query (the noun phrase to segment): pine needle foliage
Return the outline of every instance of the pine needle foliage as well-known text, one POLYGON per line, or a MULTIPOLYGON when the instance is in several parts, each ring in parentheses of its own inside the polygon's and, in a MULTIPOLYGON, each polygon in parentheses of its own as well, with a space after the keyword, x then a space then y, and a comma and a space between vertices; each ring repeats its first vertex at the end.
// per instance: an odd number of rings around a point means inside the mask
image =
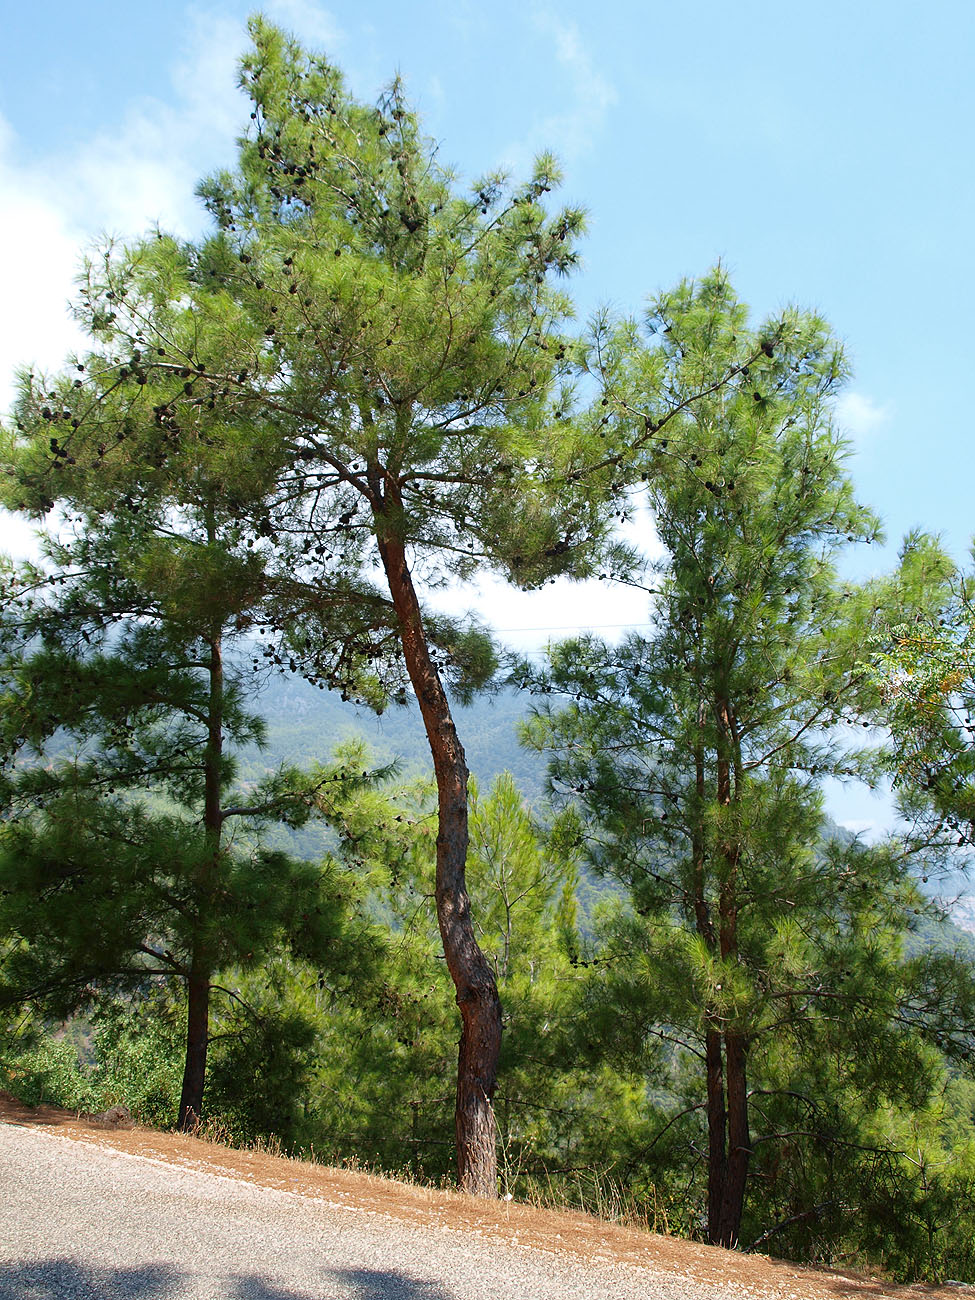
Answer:
POLYGON ((793 310, 755 329, 721 268, 653 302, 644 336, 635 326, 619 328, 606 343, 606 391, 623 411, 652 413, 662 399, 674 413, 659 438, 642 425, 626 470, 629 485, 643 483, 663 552, 652 582, 654 632, 611 647, 590 636, 552 647, 547 670, 523 670, 525 685, 553 700, 538 705, 526 739, 550 755, 553 792, 584 809, 588 858, 598 871, 625 884, 632 904, 609 923, 610 960, 594 988, 595 1006, 611 1006, 624 1041, 656 1039, 689 1080, 685 1118, 672 1117, 678 1131, 707 1149, 706 1234, 711 1241, 731 1246, 741 1240, 747 1181, 777 1139, 750 1083, 752 1074, 776 1076, 773 1091, 792 1087, 771 1059, 790 1039, 804 1051, 839 1051, 863 1095, 899 1089, 905 1079, 932 1081, 922 1041, 896 1026, 907 981, 898 965, 908 916, 923 907, 896 849, 834 842, 824 851, 821 784, 826 777, 871 779, 880 761, 854 734, 877 718, 878 696, 859 663, 884 596, 881 585, 858 586, 838 580, 834 562, 845 544, 879 537, 877 519, 855 503, 830 405, 848 371, 841 350, 821 319, 793 310))
POLYGON ((492 676, 495 654, 482 629, 425 612, 414 579, 431 585, 488 564, 530 589, 558 572, 590 572, 609 527, 596 489, 580 480, 571 491, 550 472, 565 432, 550 421, 551 396, 570 379, 571 351, 563 332, 571 309, 556 281, 573 268, 584 217, 575 207, 550 212, 545 201, 560 179, 553 159, 542 157, 524 184, 491 174, 466 187, 438 159, 397 81, 371 106, 354 99, 336 68, 258 17, 249 23, 253 46, 241 63, 240 82, 253 107, 234 167, 206 179, 198 190, 215 223, 211 235, 189 244, 161 233, 131 248, 110 249, 89 264, 81 289, 80 317, 97 346, 55 380, 26 375, 17 417, 33 458, 16 480, 25 506, 38 510, 62 498, 59 482, 69 471, 87 473, 108 510, 141 511, 146 492, 191 502, 194 460, 208 483, 224 482, 226 520, 265 577, 265 656, 378 708, 412 690, 420 705, 439 783, 441 860, 437 886, 445 948, 463 1023, 456 1123, 460 1179, 468 1190, 495 1195, 494 1129, 490 1106, 501 1035, 495 980, 476 947, 465 882, 467 770, 443 685, 465 692, 492 676))
POLYGON ((951 851, 951 865, 970 862, 975 832, 975 576, 954 564, 934 536, 913 532, 904 541, 898 578, 902 593, 898 617, 887 620, 874 639, 867 667, 884 697, 892 738, 891 769, 894 788, 898 791, 902 810, 933 844, 951 851))
POLYGON ((0 973, 0 998, 61 1018, 113 995, 144 996, 162 981, 186 992, 185 1065, 178 1123, 190 1129, 202 1116, 211 993, 218 970, 230 964, 257 964, 283 942, 326 965, 353 963, 346 893, 331 870, 266 846, 262 834, 276 824, 298 827, 320 813, 335 782, 363 783, 369 774, 335 765, 306 773, 284 765, 243 790, 236 781, 233 749, 264 740, 264 724, 251 708, 255 677, 248 663, 226 660, 263 588, 261 566, 226 536, 211 504, 200 510, 143 497, 139 511, 100 512, 68 469, 62 485, 82 512, 75 536, 48 543, 50 567, 7 568, 0 706, 4 819, 0 834, 0 925, 13 937, 0 973))

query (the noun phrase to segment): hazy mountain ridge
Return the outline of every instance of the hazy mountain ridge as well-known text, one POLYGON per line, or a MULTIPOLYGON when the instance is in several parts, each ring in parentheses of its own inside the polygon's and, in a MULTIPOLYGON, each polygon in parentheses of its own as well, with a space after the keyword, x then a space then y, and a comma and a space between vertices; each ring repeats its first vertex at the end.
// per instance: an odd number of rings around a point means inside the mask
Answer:
MULTIPOLYGON (((267 746, 262 751, 253 746, 240 754, 240 771, 245 780, 288 762, 302 766, 328 761, 337 746, 352 739, 364 739, 377 765, 398 759, 401 777, 433 776, 422 720, 415 705, 390 707, 382 716, 342 700, 337 693, 317 690, 299 677, 273 676, 256 702, 267 723, 267 746)), ((530 714, 531 696, 510 688, 477 696, 470 706, 454 706, 457 729, 466 752, 470 770, 484 793, 499 773, 510 770, 527 802, 537 807, 545 802, 546 759, 520 746, 517 725, 530 714)), ((975 894, 963 892, 959 881, 959 896, 951 906, 951 919, 943 922, 925 921, 917 931, 923 947, 935 942, 975 954, 975 894)), ((297 836, 292 845, 305 856, 318 856, 328 844, 327 833, 311 826, 297 836)), ((585 872, 586 913, 600 896, 617 892, 615 888, 585 872)), ((848 842, 855 837, 845 828, 829 821, 827 834, 848 842)))
MULTIPOLYGON (((358 737, 366 741, 378 764, 399 759, 401 776, 433 775, 428 746, 417 705, 391 706, 380 716, 351 702, 343 702, 337 693, 317 690, 298 677, 272 677, 258 699, 256 708, 266 719, 268 745, 263 751, 251 746, 240 754, 240 771, 244 780, 254 771, 275 769, 281 762, 304 766, 328 761, 339 744, 358 737)), ((470 706, 454 705, 456 727, 467 756, 468 768, 484 792, 501 772, 510 770, 525 798, 533 805, 544 797, 545 759, 519 746, 516 725, 528 715, 530 697, 508 688, 478 696, 470 706)))

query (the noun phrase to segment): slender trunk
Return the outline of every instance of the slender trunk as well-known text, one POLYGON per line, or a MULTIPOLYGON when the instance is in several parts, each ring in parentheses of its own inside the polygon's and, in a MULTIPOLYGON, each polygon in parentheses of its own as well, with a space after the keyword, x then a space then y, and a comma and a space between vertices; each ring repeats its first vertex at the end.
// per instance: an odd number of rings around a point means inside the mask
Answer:
POLYGON ((718 1218, 717 1243, 730 1248, 738 1244, 750 1156, 750 1143, 747 1102, 746 1047, 744 1037, 738 1033, 725 1033, 724 1038, 725 1051, 728 1124, 728 1149, 721 1209, 718 1218))
MULTIPOLYGON (((731 1248, 738 1243, 751 1150, 749 1133, 746 1066, 747 1040, 736 1025, 723 1032, 727 1126, 727 1145, 721 1201, 716 1222, 709 1217, 709 1235, 712 1242, 731 1248)), ((739 834, 727 823, 723 828, 719 854, 722 870, 719 894, 719 947, 722 960, 729 964, 737 959, 737 932, 738 910, 737 876, 741 852, 739 834)), ((741 795, 741 774, 738 740, 733 710, 726 698, 717 700, 718 733, 717 798, 722 808, 729 808, 741 795)))
POLYGON ((205 936, 212 922, 209 912, 213 892, 219 880, 222 831, 221 805, 224 689, 221 630, 217 627, 211 629, 207 737, 204 753, 204 836, 206 847, 201 873, 196 882, 196 933, 187 985, 188 1002, 186 1050, 178 1124, 180 1131, 193 1131, 201 1119, 208 1049, 209 1003, 212 960, 205 936))
POLYGON ((207 1056, 210 982, 208 969, 201 974, 195 960, 187 982, 188 1007, 185 1061, 177 1125, 180 1131, 191 1132, 196 1129, 201 1118, 207 1056))
POLYGON ((717 947, 717 938, 708 903, 705 886, 706 846, 703 819, 705 796, 705 766, 703 746, 697 745, 694 752, 696 808, 693 825, 692 841, 693 898, 696 931, 712 951, 717 947))
POLYGON ((459 1185, 464 1192, 487 1197, 497 1196, 496 1124, 493 1104, 501 1042, 501 1008, 495 978, 475 938, 466 886, 466 860, 468 840, 467 771, 465 756, 452 720, 449 703, 430 653, 403 542, 399 537, 380 534, 379 549, 400 627, 406 665, 417 698, 428 739, 437 782, 439 823, 435 890, 438 919, 447 964, 463 1022, 459 1050, 455 1121, 459 1185))
POLYGON ((709 1028, 706 1034, 707 1108, 708 1130, 708 1240, 713 1244, 718 1243, 726 1176, 726 1155, 727 1121, 724 1088, 721 1033, 716 1028, 709 1028))
MULTIPOLYGON (((709 1242, 716 1243, 719 1239, 719 1227, 726 1186, 728 1117, 726 1104, 722 1037, 720 1021, 710 1016, 705 1042, 706 1082, 706 1110, 708 1126, 708 1192, 707 1213, 709 1242)), ((719 941, 705 889, 706 869, 706 843, 702 817, 706 794, 704 742, 695 746, 694 755, 697 810, 692 837, 693 896, 696 930, 713 954, 718 951, 719 941)), ((705 715, 703 699, 698 712, 698 725, 703 730, 705 715)))
POLYGON ((224 684, 221 629, 214 628, 210 639, 209 690, 207 725, 207 740, 204 757, 204 831, 208 852, 206 856, 208 871, 218 872, 222 833, 222 783, 224 684))

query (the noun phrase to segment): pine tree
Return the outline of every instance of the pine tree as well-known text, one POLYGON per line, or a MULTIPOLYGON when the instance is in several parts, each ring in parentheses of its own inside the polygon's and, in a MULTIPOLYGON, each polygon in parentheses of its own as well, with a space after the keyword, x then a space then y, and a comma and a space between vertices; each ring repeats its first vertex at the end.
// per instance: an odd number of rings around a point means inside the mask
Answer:
MULTIPOLYGON (((567 1049, 581 972, 575 910, 577 821, 571 811, 542 827, 531 814, 507 772, 483 796, 472 781, 468 875, 479 943, 495 973, 504 1010, 504 1039, 496 1101, 506 1188, 550 1195, 567 1165, 603 1166, 614 1143, 597 1124, 624 1126, 620 1107, 627 1088, 600 1065, 593 1071, 567 1049)), ((345 864, 371 885, 370 907, 388 928, 385 956, 366 995, 355 1004, 329 1004, 322 1027, 322 1066, 309 1090, 309 1105, 319 1129, 315 1147, 378 1161, 387 1169, 406 1166, 428 1178, 442 1177, 449 1169, 442 1129, 453 1100, 445 1086, 453 1059, 450 1006, 438 974, 443 959, 432 901, 435 877, 435 792, 425 783, 348 793, 332 822, 345 864)))
MULTIPOLYGON (((0 710, 4 760, 2 791, 6 815, 0 838, 1 921, 20 941, 4 961, 3 996, 8 1001, 30 1001, 61 1017, 114 990, 143 991, 159 979, 179 982, 186 994, 186 1052, 178 1124, 191 1130, 202 1114, 212 992, 218 970, 232 963, 255 963, 282 939, 328 966, 350 960, 346 902, 325 869, 262 846, 261 829, 278 822, 299 826, 319 809, 330 782, 361 782, 364 774, 339 768, 307 774, 283 767, 246 792, 235 783, 232 749, 263 739, 263 725, 246 703, 255 678, 250 665, 240 663, 240 629, 255 612, 264 575, 209 499, 197 508, 143 496, 135 513, 124 507, 106 515, 86 495, 85 475, 68 475, 58 487, 82 514, 74 540, 50 544, 51 572, 32 567, 7 572, 0 710), (226 660, 236 641, 238 658, 226 660)), ((29 469, 16 491, 31 487, 29 469)))
POLYGON ((464 190, 438 160, 396 82, 373 108, 349 95, 337 70, 257 18, 240 80, 254 107, 235 170, 212 176, 199 189, 217 227, 212 237, 187 245, 160 235, 89 268, 81 314, 101 346, 99 365, 86 365, 71 382, 30 384, 19 418, 48 462, 49 501, 58 500, 57 479, 88 456, 95 477, 116 461, 135 430, 155 431, 140 480, 146 484, 192 441, 212 465, 225 464, 230 482, 227 509, 264 565, 298 580, 293 599, 284 588, 265 626, 268 650, 320 680, 379 706, 412 688, 419 703, 438 783, 439 817, 437 896, 442 941, 462 1020, 455 1123, 460 1183, 469 1192, 496 1194, 495 1129, 492 1106, 502 1025, 496 981, 477 944, 466 885, 467 772, 445 685, 466 689, 490 677, 497 661, 484 635, 424 610, 419 589, 491 564, 527 587, 559 572, 587 573, 607 525, 587 483, 555 490, 551 468, 564 457, 549 429, 550 398, 569 377, 568 345, 560 332, 569 307, 551 281, 572 268, 583 217, 573 208, 549 214, 544 201, 559 179, 553 160, 544 157, 523 186, 492 175, 464 190))
POLYGON ((892 741, 890 768, 903 813, 911 818, 929 841, 952 851, 956 862, 975 842, 975 576, 955 566, 935 537, 916 532, 905 539, 898 576, 900 605, 875 636, 868 668, 883 695, 892 741))
POLYGON ((568 708, 543 707, 529 734, 534 745, 552 751, 555 789, 584 806, 593 822, 588 855, 597 868, 627 885, 636 915, 618 926, 616 944, 629 935, 631 962, 616 979, 620 985, 646 980, 645 1022, 702 1073, 708 1149, 707 1236, 728 1246, 739 1240, 748 1171, 755 1145, 749 1098, 748 1066, 765 1032, 799 1007, 816 1008, 816 995, 846 997, 821 981, 837 959, 828 946, 808 956, 805 927, 818 925, 835 943, 842 927, 832 904, 852 887, 886 916, 916 899, 893 855, 819 855, 824 777, 870 776, 869 755, 844 742, 839 725, 867 725, 875 702, 859 665, 880 593, 838 581, 833 558, 847 542, 877 538, 877 520, 855 503, 829 406, 847 371, 841 350, 820 319, 792 311, 754 330, 721 269, 656 301, 648 315, 649 344, 630 326, 597 340, 606 399, 637 447, 628 462, 617 452, 620 477, 646 486, 664 556, 653 584, 655 633, 630 637, 615 649, 589 638, 554 648, 548 672, 524 674, 535 690, 570 698, 568 708))

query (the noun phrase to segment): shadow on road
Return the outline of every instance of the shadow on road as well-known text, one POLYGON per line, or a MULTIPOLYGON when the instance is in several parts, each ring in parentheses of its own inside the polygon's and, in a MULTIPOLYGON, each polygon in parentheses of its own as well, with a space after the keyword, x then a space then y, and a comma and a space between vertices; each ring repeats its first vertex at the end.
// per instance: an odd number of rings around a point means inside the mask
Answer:
MULTIPOLYGON (((71 1258, 53 1258, 25 1263, 0 1263, 0 1300, 137 1300, 173 1300, 183 1294, 182 1284, 188 1280, 186 1275, 171 1267, 163 1265, 116 1268, 83 1264, 71 1258)), ((345 1270, 323 1270, 336 1287, 327 1294, 352 1300, 453 1300, 438 1283, 413 1280, 395 1271, 363 1269, 345 1270)), ((255 1273, 226 1278, 226 1300, 319 1300, 323 1293, 317 1288, 296 1290, 255 1273)))
POLYGON ((437 1282, 410 1279, 395 1271, 356 1269, 352 1270, 330 1270, 333 1277, 348 1285, 350 1300, 396 1300, 452 1300, 452 1296, 437 1282))
POLYGON ((163 1300, 173 1295, 180 1275, 173 1269, 163 1265, 117 1268, 84 1265, 71 1258, 53 1258, 26 1263, 0 1263, 0 1300, 66 1300, 80 1296, 88 1300, 163 1300))

